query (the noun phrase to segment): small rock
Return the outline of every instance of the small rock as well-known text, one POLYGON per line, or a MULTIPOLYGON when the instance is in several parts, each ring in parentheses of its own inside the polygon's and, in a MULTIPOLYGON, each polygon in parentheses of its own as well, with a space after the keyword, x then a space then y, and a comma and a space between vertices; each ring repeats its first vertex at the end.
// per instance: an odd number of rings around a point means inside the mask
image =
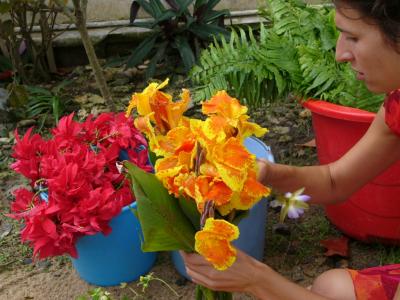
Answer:
POLYGON ((317 266, 321 266, 326 263, 327 257, 323 256, 324 257, 319 257, 315 258, 315 260, 314 261, 317 266))
POLYGON ((131 87, 129 85, 125 84, 126 85, 122 85, 116 86, 112 88, 112 92, 118 94, 125 94, 130 93, 131 89, 131 87))
POLYGON ((85 119, 89 114, 85 108, 82 108, 78 110, 77 115, 79 119, 85 119))
POLYGON ((148 68, 148 66, 143 64, 141 65, 140 65, 137 67, 139 71, 140 70, 144 70, 148 68))
POLYGON ((9 94, 7 90, 2 88, 0 88, 0 110, 5 110, 7 105, 6 106, 7 102, 8 97, 9 99, 9 94))
POLYGON ((310 110, 306 109, 302 110, 299 114, 299 116, 302 118, 308 118, 312 116, 312 114, 310 110))
POLYGON ((38 261, 36 264, 36 267, 39 269, 43 270, 49 268, 51 266, 51 262, 47 260, 40 260, 42 261, 38 261))
POLYGON ((62 273, 62 271, 60 270, 56 272, 53 272, 53 276, 56 277, 61 277, 62 273))
POLYGON ((11 233, 13 227, 12 224, 6 222, 2 224, 1 223, 0 230, 0 240, 1 240, 5 237, 11 233))
POLYGON ((290 128, 289 127, 277 126, 278 127, 273 127, 272 130, 273 131, 277 134, 284 135, 289 133, 290 132, 290 128))
POLYGON ((273 224, 272 229, 273 233, 281 235, 288 236, 291 234, 291 231, 288 225, 283 223, 273 224))
POLYGON ((311 267, 309 266, 305 266, 307 267, 303 268, 303 274, 311 278, 315 278, 318 273, 317 272, 311 265, 311 267))
POLYGON ((129 68, 122 72, 122 74, 129 78, 135 77, 138 73, 138 69, 135 67, 131 68, 129 68))
POLYGON ((26 127, 31 126, 36 124, 36 121, 32 119, 28 119, 26 120, 22 120, 17 123, 17 127, 26 127))
POLYGON ((11 139, 6 137, 2 137, 1 139, 0 137, 0 144, 6 144, 10 143, 11 139))
POLYGON ((80 104, 84 104, 88 103, 95 104, 104 104, 105 102, 105 100, 100 96, 96 94, 86 94, 84 95, 78 96, 74 98, 74 101, 80 104))
POLYGON ((129 78, 124 76, 124 77, 117 78, 110 84, 115 87, 119 86, 123 86, 128 84, 130 83, 130 79, 129 78))
POLYGON ((33 261, 31 258, 25 258, 22 260, 22 264, 27 265, 31 264, 33 261))
POLYGON ((287 135, 283 135, 279 137, 278 142, 283 143, 289 142, 293 140, 293 138, 291 136, 287 135))
POLYGON ((272 117, 269 119, 269 123, 270 121, 271 123, 276 125, 280 124, 280 120, 279 122, 278 118, 272 117))
POLYGON ((304 274, 302 268, 299 266, 295 266, 293 269, 292 274, 291 272, 291 277, 293 281, 298 282, 304 280, 304 274))
POLYGON ((349 261, 346 259, 340 259, 335 263, 335 267, 338 268, 348 268, 349 266, 349 261))
POLYGON ((95 117, 104 112, 108 112, 110 110, 106 108, 93 107, 90 112, 90 114, 94 115, 95 117))

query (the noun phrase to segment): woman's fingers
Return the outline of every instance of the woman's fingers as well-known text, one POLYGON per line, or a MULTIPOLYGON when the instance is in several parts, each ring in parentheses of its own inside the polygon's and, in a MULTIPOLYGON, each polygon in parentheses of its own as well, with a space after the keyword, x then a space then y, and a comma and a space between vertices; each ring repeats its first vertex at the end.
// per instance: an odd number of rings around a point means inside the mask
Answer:
POLYGON ((256 160, 258 167, 258 169, 257 180, 264 184, 266 184, 266 182, 264 182, 266 178, 267 170, 269 163, 266 159, 258 158, 256 160))

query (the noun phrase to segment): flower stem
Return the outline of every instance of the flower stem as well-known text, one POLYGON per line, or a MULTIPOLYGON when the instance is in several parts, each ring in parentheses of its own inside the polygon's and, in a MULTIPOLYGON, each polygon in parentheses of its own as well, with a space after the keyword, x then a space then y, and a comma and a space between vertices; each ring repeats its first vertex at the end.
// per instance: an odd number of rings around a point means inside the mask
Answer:
POLYGON ((180 297, 178 293, 165 281, 160 278, 156 277, 154 277, 154 280, 157 280, 161 282, 167 286, 177 297, 180 297))

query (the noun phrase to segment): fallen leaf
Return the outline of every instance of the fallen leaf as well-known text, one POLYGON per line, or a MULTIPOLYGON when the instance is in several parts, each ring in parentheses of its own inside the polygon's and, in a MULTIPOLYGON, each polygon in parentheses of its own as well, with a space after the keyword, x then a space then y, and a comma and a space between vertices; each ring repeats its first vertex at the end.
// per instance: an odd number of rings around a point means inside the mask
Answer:
POLYGON ((328 250, 324 253, 325 256, 329 256, 338 255, 344 257, 348 257, 349 255, 348 243, 349 239, 346 237, 343 237, 339 238, 332 238, 320 241, 320 244, 328 250))
POLYGON ((12 224, 8 223, 3 223, 0 228, 0 240, 2 239, 11 233, 12 229, 12 224))
POLYGON ((315 139, 311 139, 311 140, 302 144, 296 144, 296 146, 305 147, 314 147, 312 148, 316 147, 316 143, 315 139))

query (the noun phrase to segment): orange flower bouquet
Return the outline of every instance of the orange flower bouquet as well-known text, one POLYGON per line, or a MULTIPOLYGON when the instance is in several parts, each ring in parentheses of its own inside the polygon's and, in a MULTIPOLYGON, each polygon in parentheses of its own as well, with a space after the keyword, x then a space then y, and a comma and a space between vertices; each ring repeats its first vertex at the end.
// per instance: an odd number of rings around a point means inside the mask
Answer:
MULTIPOLYGON (((190 103, 190 95, 188 90, 183 89, 180 101, 174 102, 171 95, 160 90, 168 84, 168 80, 160 84, 152 83, 141 93, 134 94, 127 110, 129 116, 135 108, 138 115, 134 122, 136 127, 148 138, 150 150, 158 157, 155 163, 155 174, 147 173, 129 162, 125 163, 137 201, 137 214, 141 224, 144 236, 143 251, 159 251, 182 250, 190 252, 196 251, 210 261, 216 269, 223 270, 231 266, 236 258, 236 250, 230 243, 239 237, 239 230, 236 225, 246 212, 262 198, 270 194, 270 189, 257 181, 257 170, 256 157, 243 146, 244 139, 253 135, 262 137, 268 130, 248 121, 247 107, 241 105, 237 99, 231 97, 224 91, 219 91, 209 100, 202 103, 202 113, 208 117, 204 120, 191 119, 183 115, 190 103)), ((231 293, 210 291, 200 286, 196 294, 197 299, 231 299, 231 293)), ((307 205, 302 201, 302 209, 307 205)), ((286 205, 286 211, 291 208, 286 205)))

